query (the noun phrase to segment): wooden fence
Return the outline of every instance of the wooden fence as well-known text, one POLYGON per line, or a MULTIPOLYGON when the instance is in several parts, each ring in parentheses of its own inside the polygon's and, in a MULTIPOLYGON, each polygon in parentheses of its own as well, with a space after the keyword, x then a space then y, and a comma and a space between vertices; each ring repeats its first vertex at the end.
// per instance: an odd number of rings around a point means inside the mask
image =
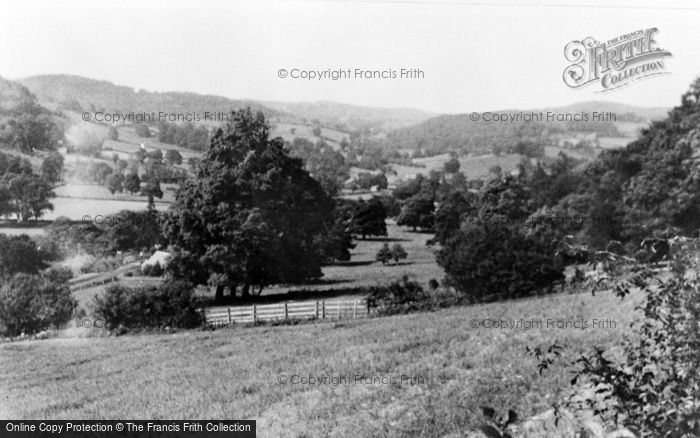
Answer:
POLYGON ((218 327, 227 326, 238 323, 255 323, 261 321, 274 321, 296 319, 334 319, 366 317, 369 313, 369 307, 366 298, 347 300, 322 300, 246 306, 208 308, 203 311, 206 324, 218 327))
POLYGON ((114 282, 119 281, 120 277, 129 272, 139 271, 140 267, 140 262, 134 262, 109 272, 91 274, 69 280, 69 287, 72 292, 107 284, 114 282))

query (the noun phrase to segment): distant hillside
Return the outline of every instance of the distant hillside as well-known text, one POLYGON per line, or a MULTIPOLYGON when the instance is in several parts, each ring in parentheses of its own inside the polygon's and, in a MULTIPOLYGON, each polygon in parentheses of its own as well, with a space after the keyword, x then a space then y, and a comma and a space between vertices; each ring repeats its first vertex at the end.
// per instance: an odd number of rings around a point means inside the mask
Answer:
POLYGON ((16 82, 7 80, 0 76, 0 113, 5 115, 14 114, 14 115, 27 112, 35 112, 38 105, 35 97, 27 88, 16 82))
POLYGON ((305 102, 266 102, 261 104, 279 111, 291 114, 299 118, 306 119, 308 123, 316 119, 322 124, 339 127, 346 131, 373 125, 374 129, 387 130, 416 124, 435 116, 436 114, 416 109, 406 108, 386 108, 359 106, 329 101, 305 102))
POLYGON ((589 113, 594 111, 601 112, 611 112, 616 114, 618 122, 632 121, 630 115, 635 116, 638 121, 647 123, 648 121, 660 120, 666 117, 670 108, 652 107, 641 107, 613 102, 601 101, 589 101, 587 102, 582 102, 562 107, 546 108, 542 111, 565 112, 575 113, 583 111, 589 113))
POLYGON ((226 112, 250 106, 254 110, 262 110, 267 117, 279 116, 279 112, 250 101, 228 99, 224 97, 183 92, 151 92, 143 90, 136 91, 133 87, 119 86, 107 81, 95 80, 77 76, 65 75, 40 75, 17 80, 27 88, 41 101, 47 101, 61 104, 65 107, 78 111, 86 111, 103 110, 132 112, 164 112, 172 114, 183 113, 226 112))
POLYGON ((413 126, 396 129, 388 133, 385 142, 387 147, 396 149, 423 150, 430 156, 450 151, 460 151, 466 153, 482 153, 491 152, 497 149, 507 150, 522 141, 532 141, 544 144, 554 144, 562 137, 578 133, 582 137, 627 137, 630 124, 641 127, 653 120, 657 120, 666 116, 667 110, 662 108, 644 108, 608 102, 585 102, 562 107, 540 109, 491 111, 495 114, 539 113, 548 111, 559 114, 571 114, 599 112, 613 112, 617 117, 616 121, 537 121, 519 121, 502 123, 480 119, 476 121, 471 120, 469 114, 443 115, 431 118, 413 126), (626 129, 620 129, 624 124, 626 129))

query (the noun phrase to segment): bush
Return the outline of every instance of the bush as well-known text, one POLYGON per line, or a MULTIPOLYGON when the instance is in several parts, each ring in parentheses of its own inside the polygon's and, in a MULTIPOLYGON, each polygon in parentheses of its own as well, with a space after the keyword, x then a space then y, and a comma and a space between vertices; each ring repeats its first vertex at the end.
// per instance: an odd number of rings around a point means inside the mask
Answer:
POLYGON ((92 259, 80 266, 79 271, 84 274, 87 273, 103 273, 112 271, 118 268, 122 265, 120 258, 116 257, 103 257, 101 258, 96 258, 92 259))
POLYGON ((376 260, 381 262, 384 266, 392 257, 392 253, 387 243, 384 243, 384 244, 377 253, 375 257, 376 260))
POLYGON ((478 301, 491 295, 501 298, 512 298, 526 295, 531 292, 552 286, 554 282, 563 279, 563 267, 555 257, 556 245, 553 234, 545 230, 535 230, 529 233, 517 226, 504 224, 493 218, 482 223, 466 226, 446 242, 437 257, 438 264, 444 268, 446 273, 446 285, 454 287, 467 296, 470 301, 478 301))
POLYGON ((7 281, 0 289, 0 334, 7 336, 17 336, 22 333, 31 334, 50 328, 57 328, 69 321, 78 304, 72 296, 67 281, 71 276, 64 271, 50 271, 42 275, 16 274, 7 281))
POLYGON ((136 123, 134 127, 134 131, 138 136, 147 138, 152 136, 151 130, 150 130, 149 126, 143 123, 136 123))
POLYGON ((191 328, 202 324, 202 316, 197 310, 197 304, 193 296, 193 286, 188 282, 176 280, 168 280, 157 287, 151 286, 132 288, 117 284, 109 286, 103 295, 94 297, 95 315, 104 322, 106 328, 113 330, 155 329, 168 327, 191 328))
POLYGON ((159 277, 163 275, 164 271, 163 267, 161 266, 159 262, 154 263, 156 264, 145 264, 141 270, 143 275, 146 276, 159 277))
POLYGON ((695 254, 681 254, 672 261, 673 269, 670 276, 665 272, 655 272, 642 266, 633 277, 614 276, 611 284, 605 284, 620 296, 624 296, 638 286, 646 296, 646 301, 641 307, 645 318, 634 326, 637 335, 624 342, 623 360, 614 362, 605 357, 607 352, 599 348, 579 358, 577 373, 572 383, 596 389, 581 401, 569 403, 575 408, 593 408, 611 428, 625 426, 640 437, 675 437, 700 436, 700 328, 700 279, 696 270, 695 254))
POLYGON ((419 284, 404 277, 403 279, 392 283, 387 286, 382 286, 372 287, 369 289, 368 302, 370 307, 375 309, 376 313, 380 315, 387 315, 407 313, 433 308, 430 297, 419 284))

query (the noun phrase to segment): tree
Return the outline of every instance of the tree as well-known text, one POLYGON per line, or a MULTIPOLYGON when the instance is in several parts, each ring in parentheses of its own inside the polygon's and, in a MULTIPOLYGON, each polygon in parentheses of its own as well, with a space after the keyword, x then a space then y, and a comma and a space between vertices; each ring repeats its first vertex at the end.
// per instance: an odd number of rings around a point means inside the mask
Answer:
POLYGON ((63 137, 63 133, 61 128, 52 121, 50 117, 44 114, 36 116, 27 114, 23 114, 15 120, 11 120, 8 124, 11 131, 11 144, 20 151, 27 154, 33 154, 35 150, 55 150, 59 142, 63 137))
POLYGON ((141 189, 141 196, 148 196, 148 201, 149 207, 154 207, 154 198, 158 198, 160 199, 164 196, 158 180, 153 178, 145 179, 145 183, 141 189))
POLYGON ((480 208, 479 215, 485 217, 497 215, 505 217, 508 221, 516 221, 524 219, 532 213, 530 202, 530 194, 526 185, 521 181, 511 176, 501 179, 494 179, 490 180, 480 193, 480 208))
POLYGON ((418 227, 424 230, 429 230, 433 228, 434 224, 434 212, 435 208, 433 199, 419 194, 406 201, 397 219, 397 225, 402 226, 411 226, 415 232, 418 227))
POLYGON ((269 128, 261 112, 254 115, 249 109, 232 113, 232 121, 213 135, 208 150, 201 162, 196 177, 188 178, 178 191, 165 225, 166 234, 174 252, 168 268, 174 276, 189 279, 199 284, 207 283, 216 288, 216 300, 222 300, 226 288, 233 297, 239 289, 242 296, 248 296, 253 288, 259 293, 267 285, 277 283, 292 283, 321 276, 321 264, 324 260, 324 239, 335 220, 333 201, 303 167, 303 161, 290 156, 281 138, 269 139, 269 128))
POLYGON ((132 172, 127 175, 123 184, 123 188, 131 194, 133 194, 140 191, 140 179, 138 173, 132 172))
POLYGON ((406 200, 414 196, 418 195, 421 191, 426 190, 428 183, 423 174, 417 174, 416 177, 406 182, 399 185, 394 189, 393 194, 394 197, 399 200, 406 200))
POLYGON ((384 243, 383 245, 377 253, 375 257, 376 260, 381 262, 384 266, 390 260, 391 260, 393 256, 392 252, 387 243, 384 243))
POLYGON ((6 186, 14 204, 14 210, 20 222, 25 221, 32 217, 36 219, 42 216, 44 210, 48 209, 53 211, 53 205, 48 201, 54 195, 48 182, 35 174, 27 175, 14 175, 10 174, 5 176, 6 186))
POLYGON ((457 191, 452 193, 446 197, 440 205, 435 214, 435 234, 434 241, 443 244, 459 230, 464 219, 477 214, 477 201, 476 196, 470 192, 461 192, 457 191))
POLYGON ((365 190, 369 190, 373 187, 376 187, 381 190, 388 188, 388 181, 386 177, 383 173, 374 174, 367 172, 362 172, 357 175, 356 181, 359 188, 365 190))
POLYGON ((320 126, 315 126, 312 128, 312 132, 314 136, 319 137, 320 137, 322 132, 320 126))
POLYGON ((168 164, 172 166, 173 165, 178 165, 182 164, 182 155, 176 150, 170 149, 166 151, 166 153, 165 158, 168 164))
POLYGON ((82 177, 88 180, 88 181, 104 185, 106 183, 107 179, 114 171, 107 163, 101 162, 91 162, 85 170, 86 174, 82 177))
POLYGON ((104 241, 109 243, 108 251, 126 251, 139 250, 143 248, 153 248, 156 244, 165 243, 162 237, 162 230, 159 219, 158 213, 152 210, 138 211, 122 210, 113 217, 112 224, 105 230, 104 241))
POLYGON ((38 248, 36 243, 27 235, 13 236, 8 236, 4 234, 0 234, 0 277, 8 277, 17 273, 36 274, 40 271, 48 267, 48 256, 38 248))
POLYGON ((151 162, 162 163, 164 157, 163 152, 159 149, 155 149, 153 150, 147 154, 147 157, 151 162))
POLYGON ((17 336, 23 333, 30 334, 52 327, 57 328, 69 321, 77 305, 77 301, 73 298, 65 276, 45 276, 22 274, 16 274, 0 288, 0 334, 8 336, 17 336))
POLYGON ((138 162, 143 163, 145 162, 146 158, 148 158, 148 153, 146 149, 143 144, 142 144, 140 148, 137 150, 136 155, 138 162))
POLYGON ((355 206, 351 221, 351 233, 361 235, 363 240, 369 235, 374 236, 387 236, 386 221, 387 213, 384 204, 378 198, 374 197, 367 202, 361 200, 355 206))
POLYGON ((120 173, 112 173, 107 179, 106 184, 109 191, 113 195, 117 192, 121 193, 124 188, 123 184, 124 184, 125 177, 120 173))
POLYGON ((42 176, 44 179, 50 183, 55 183, 60 181, 64 162, 63 154, 62 156, 60 153, 53 153, 44 159, 41 166, 42 176))
POLYGON ((395 264, 398 264, 399 260, 407 258, 407 253, 401 244, 397 243, 395 243, 391 248, 391 255, 395 262, 395 264))
POLYGON ((448 160, 444 165, 444 171, 447 173, 454 174, 458 172, 459 172, 460 167, 460 163, 458 159, 453 157, 448 160))
POLYGON ((120 172, 121 173, 125 171, 128 168, 129 164, 126 160, 122 159, 119 159, 116 163, 116 170, 120 172))

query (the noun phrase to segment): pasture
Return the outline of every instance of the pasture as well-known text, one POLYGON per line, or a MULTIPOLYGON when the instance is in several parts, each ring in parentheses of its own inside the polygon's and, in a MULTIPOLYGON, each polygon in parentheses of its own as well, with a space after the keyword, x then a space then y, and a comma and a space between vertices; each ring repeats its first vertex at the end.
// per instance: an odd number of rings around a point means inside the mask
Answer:
MULTIPOLYGON (((519 154, 507 154, 497 155, 488 154, 490 155, 468 156, 463 156, 459 157, 460 167, 460 172, 464 173, 467 179, 477 179, 488 177, 490 172, 489 169, 494 166, 500 166, 504 173, 510 172, 516 169, 521 157, 519 154)), ((406 180, 414 178, 418 174, 428 175, 431 170, 442 171, 444 164, 449 158, 449 154, 443 154, 424 158, 417 158, 412 161, 425 167, 417 167, 391 164, 396 174, 396 179, 401 180, 406 180)))
MULTIPOLYGON (((274 123, 271 128, 270 137, 273 138, 278 136, 289 142, 293 141, 296 138, 306 138, 313 142, 317 141, 317 137, 312 133, 313 126, 305 124, 279 123, 274 123)), ((349 134, 329 128, 322 127, 321 130, 321 138, 336 150, 340 150, 340 143, 343 138, 347 138, 349 134)))
POLYGON ((0 418, 162 419, 166 418, 257 419, 259 437, 323 437, 366 436, 399 437, 428 436, 462 436, 478 427, 481 420, 479 405, 516 409, 523 419, 548 409, 569 387, 570 374, 566 365, 593 346, 614 347, 629 333, 628 325, 637 315, 633 308, 639 298, 634 294, 622 302, 610 293, 589 294, 553 295, 523 300, 453 308, 436 312, 358 320, 325 321, 307 324, 223 329, 212 332, 185 331, 170 335, 157 334, 121 337, 89 337, 90 330, 75 328, 54 339, 0 344, 0 418), (615 327, 593 329, 542 327, 511 329, 482 328, 484 320, 524 321, 541 320, 591 321, 595 318, 615 321, 615 327), (547 346, 555 342, 564 347, 561 359, 540 376, 536 360, 525 352, 525 347, 547 346), (310 376, 327 380, 309 384, 299 383, 310 376), (472 329, 473 319, 481 326, 472 329))
MULTIPOLYGON (((138 201, 99 199, 71 198, 52 198, 50 201, 54 207, 53 211, 46 211, 41 219, 54 220, 62 216, 74 220, 100 221, 109 216, 113 216, 121 210, 131 210, 135 211, 144 210, 148 207, 146 200, 138 201), (101 215, 104 218, 94 219, 101 215)), ((170 203, 156 202, 155 206, 158 211, 165 211, 169 207, 170 203)))

